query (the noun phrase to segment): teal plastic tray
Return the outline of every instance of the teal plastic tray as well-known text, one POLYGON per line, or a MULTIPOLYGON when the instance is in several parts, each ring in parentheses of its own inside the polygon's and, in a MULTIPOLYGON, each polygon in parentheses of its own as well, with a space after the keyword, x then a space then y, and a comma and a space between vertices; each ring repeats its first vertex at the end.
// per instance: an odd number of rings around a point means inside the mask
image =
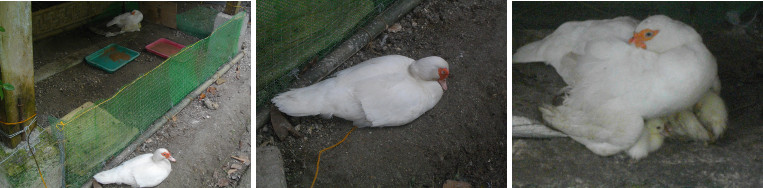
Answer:
POLYGON ((88 64, 95 66, 104 70, 109 73, 113 73, 114 72, 126 64, 130 62, 140 55, 140 53, 136 51, 130 49, 116 44, 111 44, 89 55, 85 58, 88 64))

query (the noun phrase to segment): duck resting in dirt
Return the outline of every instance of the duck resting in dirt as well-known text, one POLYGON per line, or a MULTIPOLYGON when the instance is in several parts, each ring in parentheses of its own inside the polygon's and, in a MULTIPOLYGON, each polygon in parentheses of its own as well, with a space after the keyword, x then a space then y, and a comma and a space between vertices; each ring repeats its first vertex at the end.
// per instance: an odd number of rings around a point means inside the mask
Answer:
POLYGON ((126 184, 135 187, 153 187, 159 185, 166 178, 167 178, 172 170, 170 162, 174 162, 177 161, 173 158, 168 150, 164 148, 160 148, 151 153, 143 154, 124 162, 118 166, 109 170, 100 172, 93 176, 96 181, 102 184, 126 184))
POLYGON ((336 73, 336 76, 303 88, 294 89, 280 94, 271 100, 279 110, 291 116, 303 116, 320 115, 325 118, 335 116, 352 121, 356 127, 375 127, 400 126, 411 122, 436 105, 447 88, 446 80, 450 70, 447 62, 442 58, 435 56, 428 57, 417 60, 398 55, 389 55, 371 59, 336 73))

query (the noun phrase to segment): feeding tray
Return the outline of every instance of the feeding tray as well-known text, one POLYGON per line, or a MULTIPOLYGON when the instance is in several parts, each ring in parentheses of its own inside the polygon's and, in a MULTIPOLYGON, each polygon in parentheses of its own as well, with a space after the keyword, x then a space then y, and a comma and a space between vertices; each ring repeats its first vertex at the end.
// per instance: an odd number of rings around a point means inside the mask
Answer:
POLYGON ((164 38, 161 38, 157 40, 146 46, 146 50, 150 52, 160 56, 164 58, 167 58, 176 54, 183 48, 185 47, 185 46, 164 38))
POLYGON ((92 65, 100 68, 108 72, 108 73, 112 73, 133 60, 138 56, 139 56, 139 52, 130 49, 116 44, 111 44, 89 55, 85 58, 88 63, 92 65))

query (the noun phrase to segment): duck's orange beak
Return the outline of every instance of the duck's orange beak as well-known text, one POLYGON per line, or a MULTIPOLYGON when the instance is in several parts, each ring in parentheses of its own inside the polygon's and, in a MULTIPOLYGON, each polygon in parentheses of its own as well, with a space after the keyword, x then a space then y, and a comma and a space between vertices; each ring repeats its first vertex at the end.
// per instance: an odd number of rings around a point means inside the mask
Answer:
POLYGON ((646 46, 645 42, 650 40, 659 33, 659 30, 655 30, 645 29, 637 33, 634 33, 633 37, 629 40, 629 44, 633 44, 637 47, 644 49, 646 49, 646 46))

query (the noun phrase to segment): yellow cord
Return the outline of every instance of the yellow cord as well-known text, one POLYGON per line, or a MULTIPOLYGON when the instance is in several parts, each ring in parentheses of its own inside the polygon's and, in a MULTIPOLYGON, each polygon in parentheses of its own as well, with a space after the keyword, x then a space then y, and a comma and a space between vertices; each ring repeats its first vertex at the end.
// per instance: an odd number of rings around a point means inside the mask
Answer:
POLYGON ((23 123, 31 119, 36 116, 36 112, 35 114, 26 119, 22 121, 13 123, 9 123, 1 121, 0 122, 1 123, 7 125, 14 125, 23 123))
POLYGON ((358 127, 353 127, 345 136, 342 140, 334 145, 331 146, 323 149, 324 150, 319 151, 318 160, 316 166, 316 172, 313 180, 311 186, 311 188, 313 187, 317 178, 318 174, 319 167, 320 161, 320 157, 322 153, 323 152, 329 149, 331 149, 337 146, 343 142, 344 142, 346 138, 350 135, 351 132, 357 128, 358 127))
POLYGON ((45 188, 47 188, 47 186, 44 180, 44 178, 42 174, 38 164, 37 163, 38 167, 37 165, 38 172, 41 178, 43 184, 45 188))

